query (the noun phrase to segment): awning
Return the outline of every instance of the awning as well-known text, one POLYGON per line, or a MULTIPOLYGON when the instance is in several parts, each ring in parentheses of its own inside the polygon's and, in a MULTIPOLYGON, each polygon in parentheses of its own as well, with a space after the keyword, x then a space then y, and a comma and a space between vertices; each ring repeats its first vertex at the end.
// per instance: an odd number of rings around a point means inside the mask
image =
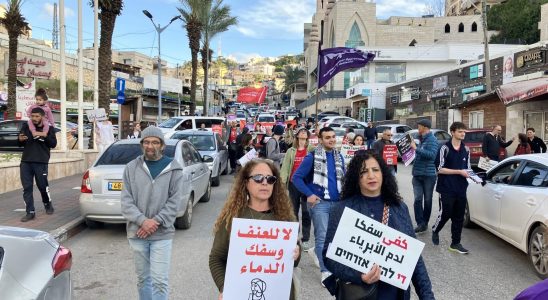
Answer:
POLYGON ((504 105, 509 105, 524 101, 544 94, 548 93, 548 78, 543 77, 531 80, 516 82, 503 85, 499 86, 496 90, 500 98, 504 105))

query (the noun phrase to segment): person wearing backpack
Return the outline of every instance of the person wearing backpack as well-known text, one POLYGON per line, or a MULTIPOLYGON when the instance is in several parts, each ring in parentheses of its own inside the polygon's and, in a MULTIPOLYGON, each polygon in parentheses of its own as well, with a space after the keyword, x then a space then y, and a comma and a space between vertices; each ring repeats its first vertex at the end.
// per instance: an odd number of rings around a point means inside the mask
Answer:
POLYGON ((281 165, 286 153, 281 153, 279 143, 284 134, 284 127, 280 125, 276 125, 273 130, 273 134, 272 138, 267 141, 266 146, 266 158, 272 160, 275 166, 277 166, 279 170, 281 165))

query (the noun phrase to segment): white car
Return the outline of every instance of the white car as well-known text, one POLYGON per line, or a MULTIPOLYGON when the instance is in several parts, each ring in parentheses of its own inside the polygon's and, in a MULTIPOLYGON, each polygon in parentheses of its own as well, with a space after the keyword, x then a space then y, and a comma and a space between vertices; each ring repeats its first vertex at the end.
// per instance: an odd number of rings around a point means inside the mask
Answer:
MULTIPOLYGON (((93 228, 97 227, 102 223, 125 223, 126 221, 121 212, 121 192, 123 188, 123 174, 126 164, 142 154, 140 139, 125 139, 114 143, 102 153, 90 169, 85 172, 82 180, 81 193, 79 199, 81 215, 83 216, 88 227, 93 228)), ((183 168, 183 181, 179 183, 184 187, 183 199, 174 224, 177 229, 190 229, 193 213, 193 206, 200 202, 209 202, 211 193, 211 172, 206 163, 213 162, 213 158, 209 156, 202 156, 189 141, 179 140, 165 140, 166 146, 164 155, 172 157, 180 163, 183 168)))
POLYGON ((467 190, 467 208, 465 214, 465 226, 471 226, 473 222, 501 238, 524 252, 528 254, 531 263, 539 277, 548 279, 548 153, 513 156, 502 161, 485 173, 478 174, 483 178, 483 184, 470 184, 467 190))
POLYGON ((320 127, 321 128, 330 126, 335 127, 340 127, 341 124, 348 122, 358 122, 354 119, 349 117, 341 116, 328 116, 321 119, 320 119, 318 123, 320 127))

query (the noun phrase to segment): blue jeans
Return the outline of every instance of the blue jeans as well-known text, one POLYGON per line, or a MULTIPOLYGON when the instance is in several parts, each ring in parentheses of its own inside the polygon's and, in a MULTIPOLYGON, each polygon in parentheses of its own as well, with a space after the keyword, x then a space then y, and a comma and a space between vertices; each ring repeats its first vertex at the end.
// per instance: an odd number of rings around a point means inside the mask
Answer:
POLYGON ((427 226, 430 218, 432 207, 432 199, 434 187, 436 182, 437 176, 414 176, 412 180, 412 184, 414 193, 414 209, 415 219, 418 226, 427 226), (424 205, 422 204, 424 199, 424 205))
POLYGON ((372 146, 375 141, 375 139, 368 139, 367 141, 366 139, 367 149, 372 149, 372 146))
POLYGON ((321 272, 325 272, 329 270, 324 265, 322 253, 324 246, 329 219, 329 215, 331 208, 337 202, 326 201, 322 200, 312 208, 310 204, 308 204, 308 211, 309 211, 314 229, 315 244, 315 248, 314 250, 319 262, 321 272))
POLYGON ((172 239, 164 240, 154 240, 150 241, 137 238, 130 238, 129 242, 134 254, 134 258, 137 277, 137 285, 140 300, 167 300, 169 295, 169 287, 168 280, 170 267, 172 244, 172 239))

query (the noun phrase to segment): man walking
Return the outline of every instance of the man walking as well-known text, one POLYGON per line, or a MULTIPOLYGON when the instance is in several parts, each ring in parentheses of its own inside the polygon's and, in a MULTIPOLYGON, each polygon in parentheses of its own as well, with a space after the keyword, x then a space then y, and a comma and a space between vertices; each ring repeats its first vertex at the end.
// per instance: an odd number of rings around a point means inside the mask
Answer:
MULTIPOLYGON (((381 138, 374 142, 372 146, 372 148, 379 156, 384 158, 384 153, 386 144, 387 145, 395 145, 395 144, 391 139, 393 135, 392 134, 391 130, 388 128, 382 132, 382 134, 381 138)), ((387 160, 387 163, 393 175, 395 176, 397 171, 397 158, 393 163, 395 164, 389 163, 387 160)))
POLYGON ((411 147, 416 150, 416 155, 412 171, 413 178, 412 182, 414 194, 414 212, 417 225, 414 232, 419 233, 425 232, 427 229, 432 207, 432 198, 435 182, 436 184, 436 175, 435 160, 438 149, 438 145, 437 140, 430 131, 431 125, 431 121, 427 119, 423 119, 418 122, 418 128, 420 143, 418 147, 412 139, 411 147))
POLYGON ((276 125, 273 130, 273 134, 271 138, 267 142, 265 146, 266 148, 266 158, 272 160, 276 166, 280 169, 281 164, 285 156, 285 153, 281 153, 280 144, 279 146, 280 141, 283 136, 284 132, 284 127, 280 125, 276 125))
POLYGON ((228 129, 227 136, 228 151, 231 170, 230 174, 231 174, 235 173, 236 169, 236 160, 237 162, 236 153, 238 145, 236 141, 239 133, 239 131, 237 127, 237 123, 236 121, 232 121, 228 129))
POLYGON ((54 209, 52 204, 47 176, 48 176, 48 165, 50 157, 50 150, 56 147, 57 142, 53 126, 49 126, 49 131, 43 132, 44 126, 42 122, 46 113, 41 108, 37 107, 31 110, 31 120, 37 131, 33 134, 39 138, 35 139, 26 121, 23 125, 18 137, 19 143, 24 146, 20 167, 20 176, 23 189, 23 196, 26 207, 26 215, 22 217, 21 222, 26 222, 35 218, 35 211, 33 193, 33 179, 36 179, 36 184, 40 192, 46 213, 50 215, 54 213, 54 209))
POLYGON ((320 265, 321 277, 322 282, 332 274, 325 267, 322 255, 331 207, 338 201, 342 186, 342 182, 345 171, 345 166, 343 156, 335 149, 336 143, 336 138, 335 131, 330 127, 324 127, 319 132, 319 137, 320 145, 305 157, 292 177, 293 184, 299 191, 307 197, 307 203, 314 227, 315 245, 315 253, 320 265))
POLYGON ((531 148, 531 153, 546 153, 547 149, 547 147, 543 140, 540 138, 535 136, 535 129, 533 128, 527 128, 526 133, 528 142, 531 148))
POLYGON ((493 127, 492 132, 486 133, 483 139, 482 145, 482 149, 483 155, 487 157, 491 160, 498 161, 500 160, 499 154, 500 152, 500 147, 505 148, 511 145, 515 138, 507 142, 505 142, 500 136, 502 129, 501 125, 497 125, 493 127))
POLYGON ((123 188, 121 196, 121 206, 122 214, 127 221, 127 236, 130 246, 133 251, 136 271, 139 299, 168 299, 169 293, 168 281, 171 257, 172 241, 175 232, 174 223, 178 209, 181 204, 185 183, 181 165, 175 160, 163 155, 165 143, 162 131, 156 127, 151 126, 141 132, 141 145, 143 154, 132 161, 125 168, 123 178, 123 188))
POLYGON ((470 160, 470 152, 463 142, 465 135, 465 125, 460 122, 454 122, 450 127, 452 139, 441 147, 436 159, 436 165, 438 172, 438 181, 436 190, 440 195, 440 211, 432 230, 432 241, 434 245, 439 245, 439 233, 448 220, 451 219, 451 237, 452 241, 449 250, 463 254, 467 254, 468 250, 461 245, 461 236, 467 199, 466 194, 468 183, 467 179, 469 175, 467 170, 471 169, 470 160))
POLYGON ((371 149, 371 148, 373 144, 377 139, 378 133, 376 127, 373 127, 373 123, 372 122, 368 122, 368 127, 364 130, 364 134, 367 142, 367 149, 371 149))

